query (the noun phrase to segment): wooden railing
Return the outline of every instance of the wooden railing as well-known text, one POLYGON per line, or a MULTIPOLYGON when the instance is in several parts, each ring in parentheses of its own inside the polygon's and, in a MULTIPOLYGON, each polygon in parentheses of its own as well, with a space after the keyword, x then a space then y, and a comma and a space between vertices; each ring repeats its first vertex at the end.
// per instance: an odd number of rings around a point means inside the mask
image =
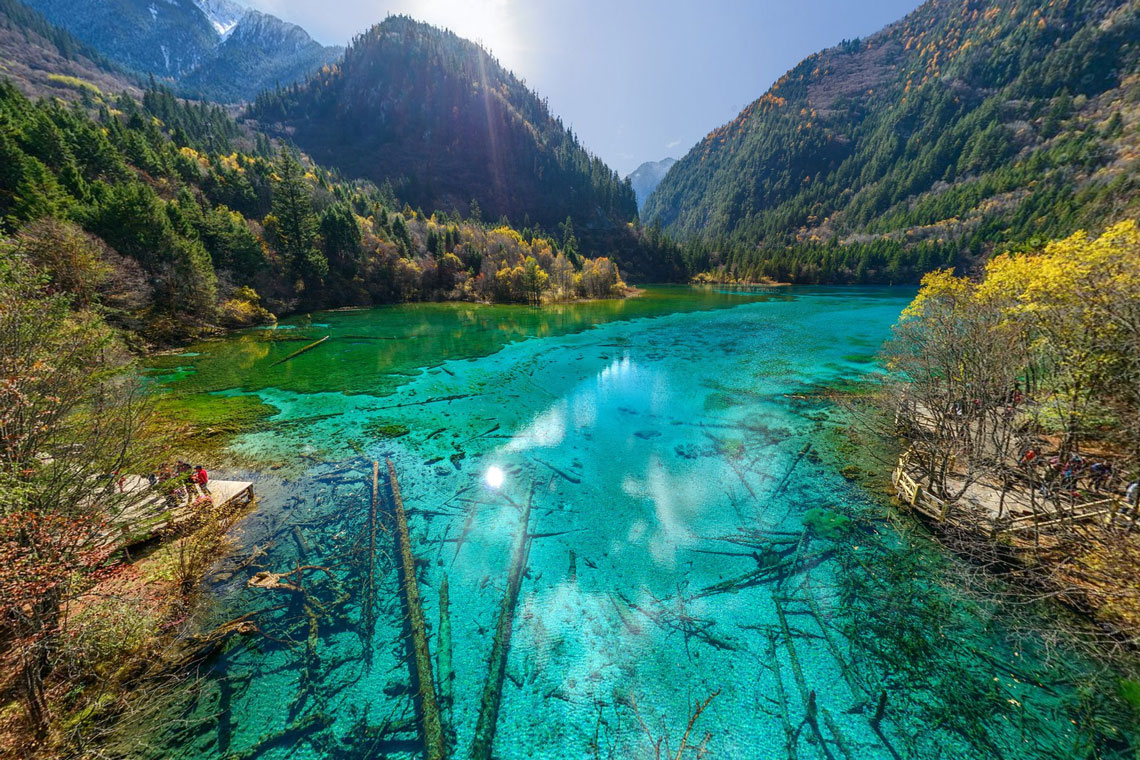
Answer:
POLYGON ((946 501, 932 494, 928 487, 914 479, 907 471, 912 454, 909 449, 900 458, 892 477, 892 482, 900 498, 914 509, 929 518, 940 522, 944 522, 948 513, 950 504, 946 501))
POLYGON ((1126 503, 1122 498, 1114 497, 1079 505, 1071 511, 1051 514, 1033 514, 1020 516, 1012 519, 1002 528, 1003 532, 1016 533, 1032 528, 1045 528, 1065 524, 1083 523, 1106 517, 1105 523, 1109 524, 1126 511, 1126 503))

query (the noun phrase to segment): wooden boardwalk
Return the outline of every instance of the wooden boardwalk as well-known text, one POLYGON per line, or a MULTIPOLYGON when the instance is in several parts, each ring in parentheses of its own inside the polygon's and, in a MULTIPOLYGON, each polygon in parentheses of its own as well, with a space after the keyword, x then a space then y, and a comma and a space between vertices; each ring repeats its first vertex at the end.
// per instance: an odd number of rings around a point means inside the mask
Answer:
POLYGON ((1074 524, 1100 522, 1109 524, 1129 513, 1124 499, 1117 497, 1102 498, 1074 505, 1069 508, 1060 508, 1053 504, 1052 510, 1020 508, 1015 498, 1009 497, 1008 513, 1001 516, 984 506, 985 499, 971 493, 984 486, 978 483, 957 501, 951 502, 936 496, 928 486, 910 472, 912 452, 908 450, 900 459, 892 475, 892 481, 899 499, 921 515, 937 523, 953 522, 954 507, 968 508, 972 518, 981 517, 982 525, 975 519, 968 520, 970 526, 998 533, 1017 534, 1037 530, 1046 530, 1074 524))
MULTIPOLYGON (((179 525, 192 515, 191 502, 185 501, 172 508, 162 493, 141 476, 128 476, 124 479, 123 492, 138 495, 138 499, 134 501, 111 521, 111 529, 108 533, 108 540, 116 543, 121 547, 127 547, 152 540, 164 532, 176 529, 179 525)), ((210 499, 218 510, 237 510, 247 505, 254 500, 253 483, 244 481, 211 480, 208 485, 210 499)), ((193 495, 196 500, 205 496, 195 489, 193 495)))

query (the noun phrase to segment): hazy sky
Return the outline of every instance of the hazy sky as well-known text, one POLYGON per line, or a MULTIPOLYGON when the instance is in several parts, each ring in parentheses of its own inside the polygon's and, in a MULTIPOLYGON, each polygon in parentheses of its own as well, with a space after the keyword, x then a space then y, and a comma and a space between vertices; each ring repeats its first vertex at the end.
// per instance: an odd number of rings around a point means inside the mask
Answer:
POLYGON ((743 107, 763 94, 775 80, 807 55, 847 38, 864 37, 913 10, 921 0, 521 0, 241 0, 301 26, 325 44, 345 44, 356 33, 396 12, 441 26, 481 43, 550 104, 552 111, 575 131, 584 145, 624 175, 644 161, 681 156, 712 129, 734 118, 743 107))

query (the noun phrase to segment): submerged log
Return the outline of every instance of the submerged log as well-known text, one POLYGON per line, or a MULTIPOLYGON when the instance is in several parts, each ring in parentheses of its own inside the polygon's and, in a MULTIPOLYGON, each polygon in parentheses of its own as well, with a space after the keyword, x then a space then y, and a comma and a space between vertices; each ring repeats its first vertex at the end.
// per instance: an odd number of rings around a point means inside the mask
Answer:
MULTIPOLYGON (((799 562, 799 557, 804 545, 808 538, 809 534, 809 528, 805 527, 798 543, 797 544, 792 564, 792 571, 794 571, 799 562)), ((777 584, 777 588, 782 588, 784 579, 791 574, 789 571, 788 575, 782 575, 777 584)))
POLYGON ((495 425, 483 433, 477 434, 461 441, 458 445, 463 445, 479 438, 492 434, 500 429, 500 424, 496 423, 495 425))
POLYGON ((624 601, 619 601, 612 592, 608 595, 621 621, 630 634, 637 636, 642 635, 643 630, 637 623, 624 601))
POLYGON ((834 555, 834 550, 828 549, 801 557, 797 555, 791 558, 779 559, 773 564, 764 565, 764 556, 755 554, 746 556, 758 557, 762 566, 743 575, 713 584, 694 595, 695 598, 725 593, 735 593, 745 589, 767 583, 776 583, 778 587, 782 585, 786 578, 797 573, 802 573, 814 568, 834 555))
POLYGON ((299 586, 281 579, 290 577, 293 573, 275 573, 267 571, 260 571, 247 580, 247 587, 264 589, 281 590, 300 593, 302 589, 299 586))
POLYGON ((256 588, 287 591, 297 593, 303 593, 304 589, 301 581, 302 573, 309 571, 318 571, 324 573, 330 580, 334 577, 329 567, 314 565, 306 565, 302 566, 298 564, 295 569, 284 573, 277 573, 266 571, 260 571, 256 573, 247 580, 247 587, 256 588), (295 583, 284 580, 295 577, 295 583))
MULTIPOLYGON (((646 589, 648 596, 655 602, 652 608, 635 603, 620 593, 616 595, 630 608, 637 611, 664 630, 680 632, 684 638, 686 651, 690 658, 689 644, 690 639, 694 638, 715 648, 727 651, 736 651, 737 646, 712 634, 711 630, 715 624, 714 620, 695 617, 687 612, 687 603, 690 599, 699 598, 699 594, 686 599, 679 589, 674 603, 670 603, 658 598, 646 589)), ((619 616, 622 610, 618 607, 619 616)), ((631 633, 638 632, 631 629, 631 633)))
POLYGON ((271 368, 279 365, 303 354, 315 348, 330 339, 330 336, 326 336, 296 351, 291 353, 285 357, 270 365, 271 368))
POLYGON ((262 615, 285 609, 289 605, 283 604, 246 614, 220 625, 207 634, 193 636, 178 645, 177 650, 168 657, 166 661, 172 669, 188 668, 192 663, 199 662, 218 651, 232 637, 237 636, 256 635, 265 636, 256 619, 262 615))
POLYGON ((226 760, 251 760, 275 748, 284 748, 287 756, 292 754, 294 749, 307 741, 307 739, 328 729, 334 722, 333 716, 324 711, 311 713, 291 723, 283 730, 262 734, 252 747, 240 752, 229 753, 226 760))
POLYGON ((435 397, 420 401, 401 403, 378 407, 375 408, 378 410, 382 410, 397 409, 424 405, 465 399, 480 394, 460 394, 454 395, 435 397))
POLYGON ((773 496, 778 496, 785 490, 796 468, 804 457, 808 454, 811 449, 811 444, 809 443, 802 448, 797 456, 793 461, 788 470, 779 483, 773 492, 773 496))
POLYGON ((796 760, 796 736, 798 732, 792 727, 788 712, 788 699, 784 685, 776 650, 776 634, 770 629, 768 633, 769 649, 769 659, 774 677, 777 693, 776 703, 780 712, 780 717, 785 735, 785 747, 789 760, 796 760))
POLYGON ((581 479, 564 471, 545 461, 537 457, 531 456, 531 460, 546 467, 569 482, 575 484, 581 484, 581 479))
POLYGON ((873 728, 877 731, 885 714, 887 702, 887 693, 885 690, 880 692, 879 697, 875 711, 870 721, 873 728))
POLYGON ((413 680, 417 696, 416 701, 421 722, 427 760, 444 760, 447 756, 447 747, 445 742, 440 711, 436 694, 424 615, 416 575, 415 558, 412 552, 406 515, 393 463, 387 459, 388 469, 395 513, 401 573, 401 586, 406 607, 411 637, 413 680))
POLYGON ((471 747, 470 756, 472 760, 490 760, 495 736, 512 633, 514 613, 516 608, 522 579, 526 568, 531 542, 528 526, 533 498, 533 489, 523 509, 512 552, 512 558, 506 590, 503 597, 489 661, 488 673, 484 686, 475 733, 471 747))
POLYGON ((806 711, 814 707, 814 692, 810 692, 812 698, 809 701, 809 693, 794 643, 787 621, 783 604, 779 598, 773 598, 778 617, 779 625, 788 654, 796 684, 806 711))
POLYGON ((818 712, 823 716, 825 724, 832 735, 835 743, 846 760, 855 760, 855 756, 849 747, 838 725, 834 720, 827 709, 821 707, 818 712))
POLYGON ((457 558, 460 550, 473 526, 477 508, 480 502, 473 502, 468 511, 464 524, 461 529, 460 535, 455 539, 456 547, 451 563, 453 565, 457 558))
POLYGON ((297 545, 301 557, 307 557, 309 548, 308 544, 299 526, 295 524, 292 529, 292 534, 297 545))
POLYGON ((451 624, 449 614, 449 590, 447 574, 444 574, 439 591, 439 612, 440 616, 437 649, 438 674, 440 685, 440 699, 446 709, 453 704, 454 673, 452 663, 451 624))
POLYGON ((850 667, 832 637, 829 627, 825 621, 814 597, 809 592, 806 596, 806 602, 816 623, 820 630, 826 645, 839 666, 848 686, 850 692, 857 701, 863 699, 866 694, 865 690, 859 685, 851 671, 850 667))
POLYGON ((375 610, 374 606, 375 594, 376 544, 377 509, 379 490, 379 461, 373 461, 372 496, 370 506, 368 528, 368 545, 367 570, 362 607, 364 645, 363 652, 366 670, 371 667, 372 655, 372 643, 375 627, 375 610))

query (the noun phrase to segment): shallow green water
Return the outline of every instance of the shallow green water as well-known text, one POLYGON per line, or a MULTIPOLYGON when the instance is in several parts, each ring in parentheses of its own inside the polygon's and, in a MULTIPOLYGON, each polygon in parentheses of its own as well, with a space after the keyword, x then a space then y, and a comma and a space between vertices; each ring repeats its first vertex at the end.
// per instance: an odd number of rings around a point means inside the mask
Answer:
POLYGON ((901 533, 871 496, 839 475, 837 413, 815 391, 874 370, 873 355, 913 292, 900 289, 798 289, 727 291, 652 288, 640 299, 545 309, 439 304, 320 314, 273 331, 253 331, 157 361, 155 375, 181 395, 188 414, 241 407, 235 417, 273 413, 234 442, 234 455, 266 463, 255 472, 217 473, 256 479, 261 508, 241 528, 242 551, 211 581, 217 621, 260 608, 263 637, 239 640, 209 662, 202 693, 154 731, 144 754, 160 758, 414 757, 415 732, 387 731, 414 716, 390 535, 379 534, 373 624, 363 606, 372 460, 393 459, 408 508, 435 657, 440 654, 438 588, 449 580, 452 680, 440 688, 455 695, 445 710, 455 756, 468 756, 521 507, 530 500, 532 542, 516 614, 494 752, 497 758, 654 757, 640 720, 676 754, 693 701, 717 694, 688 737, 717 758, 949 758, 1130 757, 1134 716, 1117 698, 1118 681, 1054 636, 1046 646, 976 588, 964 586, 962 570, 920 537, 901 533), (298 595, 249 590, 244 583, 258 569, 286 572, 299 564, 329 567, 304 576, 318 635, 298 595), (331 340, 291 361, 270 365, 326 334, 331 340), (262 552, 249 566, 238 565, 255 547, 262 552))

